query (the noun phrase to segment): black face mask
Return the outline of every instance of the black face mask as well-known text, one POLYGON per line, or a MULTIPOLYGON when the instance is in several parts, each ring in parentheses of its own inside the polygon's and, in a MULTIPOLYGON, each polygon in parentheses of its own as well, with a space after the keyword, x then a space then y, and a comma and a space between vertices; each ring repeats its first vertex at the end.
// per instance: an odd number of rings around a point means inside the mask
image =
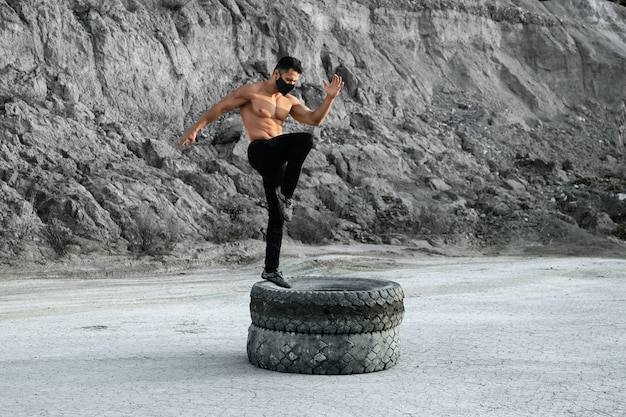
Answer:
POLYGON ((294 87, 294 85, 292 84, 287 84, 280 76, 276 81, 276 86, 279 92, 284 96, 288 94, 294 87))

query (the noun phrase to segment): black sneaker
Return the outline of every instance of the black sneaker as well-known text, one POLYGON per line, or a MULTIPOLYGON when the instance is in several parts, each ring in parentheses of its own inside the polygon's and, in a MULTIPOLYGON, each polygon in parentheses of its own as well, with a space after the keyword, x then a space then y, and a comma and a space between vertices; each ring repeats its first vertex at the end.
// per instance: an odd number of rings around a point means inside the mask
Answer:
POLYGON ((269 273, 264 270, 262 274, 262 278, 271 282, 281 287, 286 288, 291 288, 291 284, 283 277, 282 272, 278 271, 276 271, 269 273))
POLYGON ((281 214, 285 222, 291 222, 293 217, 293 200, 284 196, 280 191, 278 187, 276 190, 276 195, 278 199, 279 207, 281 214))

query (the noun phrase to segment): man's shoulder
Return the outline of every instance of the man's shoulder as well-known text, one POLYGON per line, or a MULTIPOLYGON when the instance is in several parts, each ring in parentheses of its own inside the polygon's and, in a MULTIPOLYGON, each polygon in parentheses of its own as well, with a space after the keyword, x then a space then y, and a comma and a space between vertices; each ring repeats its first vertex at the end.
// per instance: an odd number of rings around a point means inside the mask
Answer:
POLYGON ((253 83, 248 83, 241 86, 235 91, 235 94, 240 97, 245 98, 249 100, 253 99, 256 96, 263 93, 262 82, 251 82, 253 83))
POLYGON ((244 84, 243 85, 239 87, 239 90, 247 91, 256 92, 260 91, 262 88, 263 82, 259 81, 257 82, 252 82, 244 84))

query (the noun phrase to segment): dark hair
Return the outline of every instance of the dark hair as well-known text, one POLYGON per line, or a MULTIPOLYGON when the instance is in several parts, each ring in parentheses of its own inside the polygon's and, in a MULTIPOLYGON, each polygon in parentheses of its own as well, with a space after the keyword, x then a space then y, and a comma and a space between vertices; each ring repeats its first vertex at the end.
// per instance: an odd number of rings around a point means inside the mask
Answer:
POLYGON ((301 61, 293 57, 282 57, 278 62, 274 70, 278 70, 281 74, 292 69, 301 75, 302 71, 302 66, 301 61))

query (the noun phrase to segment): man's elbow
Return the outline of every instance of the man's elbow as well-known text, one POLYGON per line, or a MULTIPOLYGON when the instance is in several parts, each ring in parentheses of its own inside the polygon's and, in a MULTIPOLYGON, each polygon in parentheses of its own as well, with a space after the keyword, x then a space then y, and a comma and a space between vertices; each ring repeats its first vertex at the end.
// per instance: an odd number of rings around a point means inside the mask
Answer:
POLYGON ((309 115, 305 116, 299 116, 301 117, 294 116, 294 119, 299 122, 307 125, 314 126, 316 127, 321 125, 324 120, 324 117, 316 117, 313 115, 309 115))
POLYGON ((308 119, 295 119, 299 122, 303 124, 316 127, 321 125, 322 124, 322 120, 319 120, 307 118, 308 119))
POLYGON ((321 125, 324 120, 324 117, 312 117, 308 119, 307 124, 316 127, 321 125))

